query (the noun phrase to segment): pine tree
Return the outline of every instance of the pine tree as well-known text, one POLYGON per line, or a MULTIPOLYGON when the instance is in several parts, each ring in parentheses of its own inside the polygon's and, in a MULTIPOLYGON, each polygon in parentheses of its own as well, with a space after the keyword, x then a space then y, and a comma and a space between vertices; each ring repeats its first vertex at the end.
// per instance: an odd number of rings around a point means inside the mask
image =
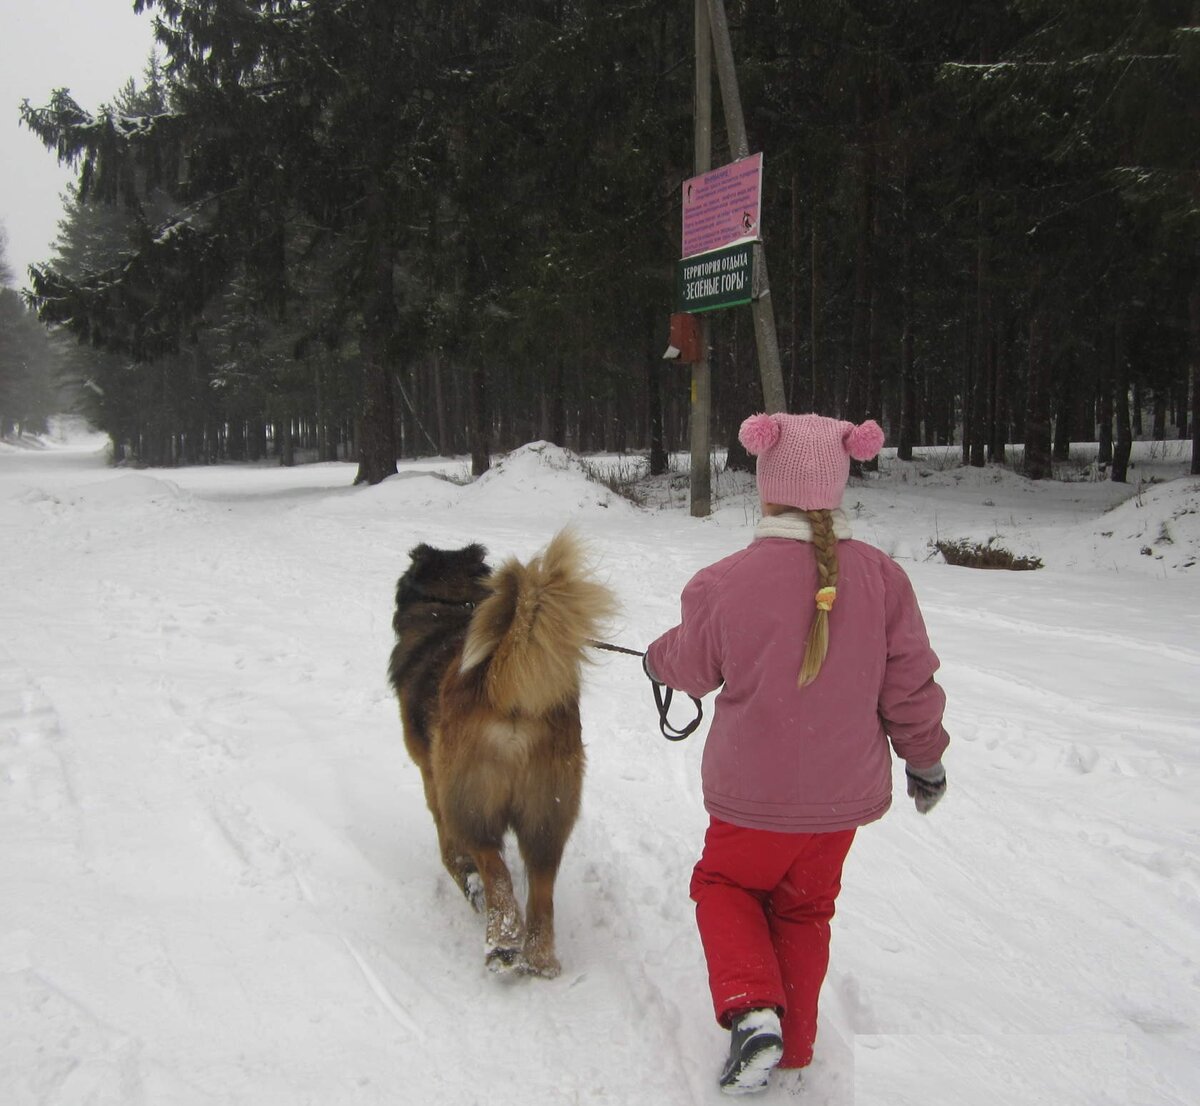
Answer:
POLYGON ((12 287, 2 286, 0 290, 0 438, 28 433, 45 433, 48 419, 60 409, 59 385, 60 357, 49 337, 26 308, 19 294, 12 287))
MULTIPOLYGON (((1104 343, 1095 340, 1115 316, 1125 318, 1123 348, 1138 382, 1145 379, 1152 344, 1161 352, 1163 335, 1141 306, 1152 300, 1160 317, 1164 301, 1174 304, 1167 317, 1183 317, 1185 297, 1175 277, 1192 269, 1185 255, 1166 246, 1166 227, 1188 228, 1187 241, 1195 241, 1194 199, 1196 132, 1197 69, 1181 46, 1191 40, 1183 29, 1191 4, 1166 0, 1096 4, 1064 0, 1033 0, 1015 6, 1009 41, 995 59, 945 68, 949 93, 965 100, 990 159, 981 160, 998 247, 994 270, 1016 294, 1018 307, 1031 319, 1027 347, 1026 472, 1034 478, 1051 474, 1051 409, 1057 409, 1059 456, 1064 453, 1077 394, 1120 386, 1124 371, 1096 374, 1083 369, 1103 356, 1104 343)), ((1167 357, 1168 373, 1158 390, 1168 391, 1183 365, 1179 353, 1167 357)), ((1097 406, 1107 412, 1112 403, 1106 395, 1097 406)), ((1115 464, 1113 479, 1123 478, 1123 465, 1115 464)), ((1118 412, 1126 398, 1117 394, 1118 412)))
POLYGON ((389 370, 395 336, 393 271, 407 198, 422 181, 421 132, 425 95, 435 74, 411 26, 436 26, 440 15, 432 3, 404 13, 383 0, 307 4, 259 0, 234 7, 216 0, 137 0, 136 10, 159 9, 156 31, 171 92, 169 109, 132 118, 107 109, 91 117, 60 91, 46 109, 24 108, 24 121, 64 158, 81 158, 79 200, 142 205, 149 190, 162 187, 176 206, 162 223, 141 220, 139 240, 120 265, 73 279, 49 267, 34 271, 34 294, 44 320, 66 322, 94 343, 145 360, 172 355, 193 337, 204 311, 237 272, 262 309, 280 317, 289 298, 286 247, 288 224, 307 224, 314 245, 328 236, 349 238, 356 246, 341 277, 357 289, 363 361, 359 480, 375 483, 396 470, 389 370))

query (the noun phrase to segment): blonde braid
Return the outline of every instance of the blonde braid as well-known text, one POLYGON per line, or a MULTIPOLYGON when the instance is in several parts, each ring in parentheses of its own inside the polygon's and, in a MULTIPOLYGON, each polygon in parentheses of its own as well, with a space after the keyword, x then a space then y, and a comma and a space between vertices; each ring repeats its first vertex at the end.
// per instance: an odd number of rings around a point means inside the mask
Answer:
POLYGON ((828 618, 835 597, 839 570, 837 552, 837 539, 835 535, 832 514, 828 509, 805 511, 812 529, 812 543, 816 557, 819 585, 816 595, 816 609, 806 644, 802 665, 798 677, 798 686, 803 687, 814 681, 820 670, 828 650, 829 631, 828 618))

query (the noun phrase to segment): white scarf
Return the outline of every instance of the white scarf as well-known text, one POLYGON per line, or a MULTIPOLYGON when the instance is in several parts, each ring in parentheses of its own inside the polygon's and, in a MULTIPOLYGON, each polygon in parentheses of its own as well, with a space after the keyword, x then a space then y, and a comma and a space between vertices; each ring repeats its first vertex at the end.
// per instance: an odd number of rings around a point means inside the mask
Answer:
MULTIPOLYGON (((769 537, 775 537, 810 542, 812 541, 812 528, 807 515, 798 511, 789 511, 783 514, 763 517, 756 526, 754 535, 755 539, 769 537)), ((852 537, 851 529, 843 511, 839 508, 832 511, 833 529, 835 537, 840 540, 852 537)))

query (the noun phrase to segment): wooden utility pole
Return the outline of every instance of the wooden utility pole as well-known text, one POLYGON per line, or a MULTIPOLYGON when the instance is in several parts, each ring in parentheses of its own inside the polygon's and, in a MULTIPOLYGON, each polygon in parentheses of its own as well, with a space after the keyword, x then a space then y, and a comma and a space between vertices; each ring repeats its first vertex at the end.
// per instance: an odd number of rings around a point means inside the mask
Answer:
MULTIPOLYGON (((711 406, 710 326, 706 316, 700 315, 698 320, 700 333, 700 360, 692 364, 689 436, 690 458, 690 513, 692 517, 707 517, 711 512, 710 432, 711 406)), ((694 172, 698 175, 711 170, 711 124, 712 102, 711 81, 712 59, 712 38, 707 0, 695 0, 694 172)))
MULTIPOLYGON (((728 26, 723 0, 697 0, 697 102, 699 106, 700 55, 699 42, 700 7, 706 7, 720 88, 726 126, 732 157, 736 160, 748 157, 750 153, 728 26)), ((753 317, 758 361, 766 413, 784 412, 786 402, 773 306, 764 247, 760 239, 753 246, 754 297, 751 305, 753 317)), ((700 146, 697 141, 697 159, 700 146)), ((703 171, 711 167, 706 164, 703 171)))
MULTIPOLYGON (((694 170, 697 177, 711 170, 712 69, 714 53, 731 153, 735 161, 749 157, 749 147, 723 0, 694 0, 695 24, 694 170)), ((690 417, 691 516, 707 517, 711 510, 710 422, 711 404, 710 326, 706 315, 699 315, 700 360, 693 363, 690 417)), ((768 414, 786 410, 786 399, 764 247, 761 240, 753 243, 753 293, 751 303, 764 406, 768 414)))

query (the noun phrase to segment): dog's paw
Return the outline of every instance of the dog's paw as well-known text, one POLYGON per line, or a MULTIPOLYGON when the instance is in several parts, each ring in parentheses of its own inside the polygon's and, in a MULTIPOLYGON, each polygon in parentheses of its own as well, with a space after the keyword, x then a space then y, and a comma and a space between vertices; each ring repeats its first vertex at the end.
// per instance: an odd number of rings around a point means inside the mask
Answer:
POLYGON ((547 946, 545 942, 531 933, 525 943, 523 954, 523 962, 519 970, 524 974, 549 979, 557 977, 561 973, 562 967, 552 948, 547 946))
POLYGON ((506 975, 512 973, 526 974, 527 966, 522 950, 518 947, 511 947, 505 946, 489 948, 485 956, 485 965, 492 974, 499 975, 506 975))
POLYGON ((465 897, 476 913, 484 913, 486 903, 483 880, 478 871, 472 871, 463 878, 461 886, 465 897))
POLYGON ((535 963, 522 956, 520 964, 516 966, 516 970, 525 975, 548 979, 555 978, 561 974, 562 968, 557 958, 551 958, 540 963, 535 963))

